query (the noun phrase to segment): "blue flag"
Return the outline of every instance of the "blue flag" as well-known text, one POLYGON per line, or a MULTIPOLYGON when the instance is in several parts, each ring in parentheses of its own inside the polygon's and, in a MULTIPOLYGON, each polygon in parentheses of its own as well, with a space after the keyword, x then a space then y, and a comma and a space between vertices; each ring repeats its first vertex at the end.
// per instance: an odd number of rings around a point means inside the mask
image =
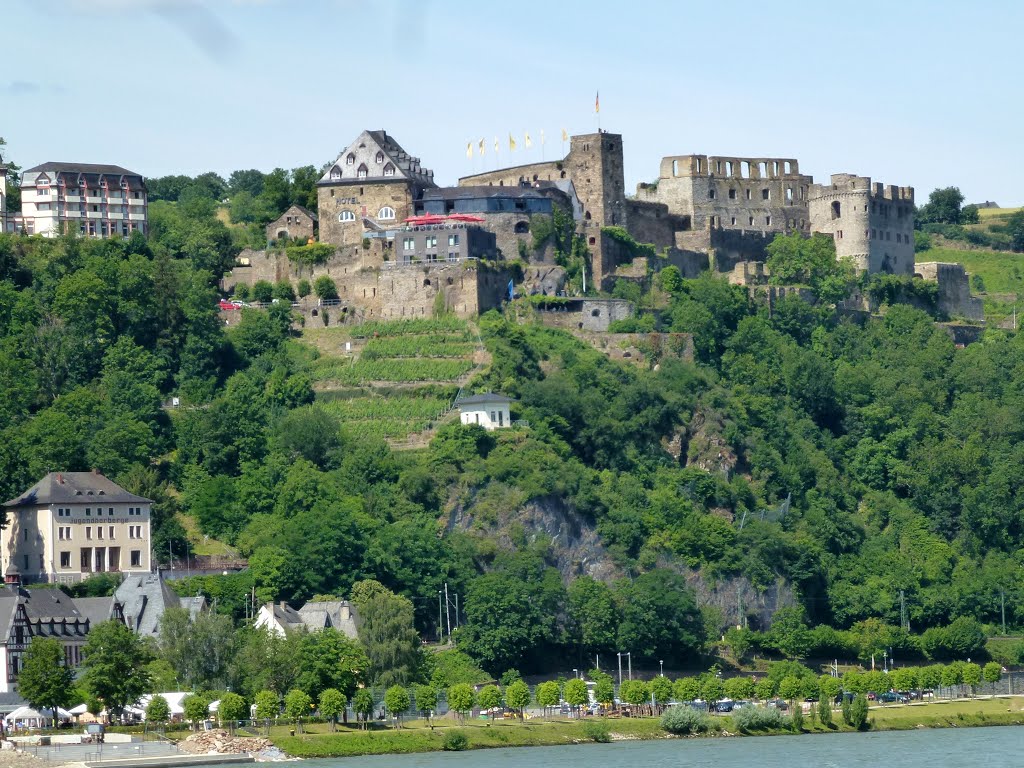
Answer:
POLYGON ((514 280, 510 279, 508 285, 508 296, 509 300, 514 300, 514 290, 513 281, 514 280))

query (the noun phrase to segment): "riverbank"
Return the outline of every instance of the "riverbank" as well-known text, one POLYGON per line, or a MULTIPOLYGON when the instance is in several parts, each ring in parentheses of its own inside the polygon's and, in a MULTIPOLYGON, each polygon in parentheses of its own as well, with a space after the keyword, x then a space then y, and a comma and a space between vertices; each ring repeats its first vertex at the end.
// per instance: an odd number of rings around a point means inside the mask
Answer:
MULTIPOLYGON (((445 749, 446 736, 456 731, 465 735, 465 749, 531 746, 560 746, 601 741, 676 739, 661 729, 658 718, 645 718, 558 720, 499 721, 492 723, 468 719, 463 723, 447 720, 431 729, 422 721, 412 721, 400 730, 386 729, 363 731, 339 727, 338 733, 326 733, 326 726, 313 726, 307 734, 291 736, 286 729, 272 729, 271 738, 275 745, 290 756, 312 758, 431 752, 445 749)), ((888 731, 935 728, 1024 725, 1024 697, 1016 696, 871 708, 869 713, 870 731, 888 731)), ((729 716, 714 717, 717 730, 702 736, 709 738, 750 735, 795 735, 789 730, 752 734, 739 733, 729 716)), ((840 713, 835 711, 833 725, 827 728, 805 716, 803 733, 832 733, 853 731, 842 723, 840 713)))

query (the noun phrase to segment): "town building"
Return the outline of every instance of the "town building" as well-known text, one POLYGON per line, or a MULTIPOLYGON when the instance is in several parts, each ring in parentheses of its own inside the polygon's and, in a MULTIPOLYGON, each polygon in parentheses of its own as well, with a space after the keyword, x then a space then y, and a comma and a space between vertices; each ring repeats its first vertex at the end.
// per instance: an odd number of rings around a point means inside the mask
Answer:
POLYGON ((511 427, 510 405, 514 400, 504 395, 493 393, 485 393, 460 399, 457 403, 460 414, 460 422, 465 425, 478 425, 489 431, 501 428, 511 427))
POLYGON ((128 492, 98 472, 51 472, 22 494, 5 503, 9 519, 7 528, 0 533, 0 566, 6 575, 13 572, 24 582, 73 583, 97 573, 147 573, 151 570, 150 523, 151 500, 128 492))
POLYGON ((398 266, 439 262, 457 262, 467 259, 498 259, 498 253, 495 234, 479 226, 483 219, 471 216, 454 214, 447 216, 428 215, 412 217, 402 227, 382 233, 373 233, 376 239, 384 239, 394 251, 394 258, 388 261, 398 266))
POLYGON ((8 169, 6 165, 0 162, 0 233, 8 232, 7 199, 7 179, 8 169))
POLYGON ((425 189, 434 187, 433 172, 421 167, 420 160, 410 155, 384 131, 364 131, 342 152, 317 183, 318 195, 319 237, 321 242, 341 246, 360 245, 366 230, 374 231, 396 225, 414 213, 414 202, 425 189))
POLYGON ((199 613, 207 608, 205 598, 183 597, 177 595, 159 573, 127 574, 115 591, 114 598, 119 604, 122 619, 131 630, 140 636, 156 638, 159 634, 161 621, 167 609, 178 608, 187 610, 193 621, 199 613))
POLYGON ((303 244, 316 239, 318 218, 316 214, 297 204, 293 204, 277 219, 266 226, 265 231, 268 242, 286 240, 293 241, 303 244))
POLYGON ((99 164, 48 162, 25 170, 21 175, 22 214, 10 217, 10 224, 16 231, 53 237, 67 231, 89 237, 126 237, 135 231, 148 234, 148 202, 146 184, 141 175, 118 166, 99 164))
POLYGON ((265 629, 272 634, 282 637, 297 631, 317 631, 328 628, 332 628, 353 639, 357 637, 358 613, 355 607, 347 601, 310 601, 297 610, 283 602, 267 603, 258 610, 254 626, 265 629))

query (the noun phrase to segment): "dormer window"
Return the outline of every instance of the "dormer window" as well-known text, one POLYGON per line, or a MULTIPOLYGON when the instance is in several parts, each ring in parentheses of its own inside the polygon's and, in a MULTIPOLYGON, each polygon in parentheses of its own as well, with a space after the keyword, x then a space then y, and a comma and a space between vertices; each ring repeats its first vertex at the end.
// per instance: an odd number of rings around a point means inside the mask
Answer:
POLYGON ((361 179, 366 178, 368 174, 368 169, 365 164, 361 164, 357 170, 357 177, 361 179))
POLYGON ((340 180, 342 177, 342 172, 340 168, 336 165, 331 168, 330 174, 330 180, 340 180))
POLYGON ((349 153, 346 158, 346 165, 353 165, 355 162, 355 156, 353 153, 349 153))
POLYGON ((375 157, 375 163, 380 164, 384 162, 384 155, 382 152, 378 152, 375 157))
POLYGON ((389 163, 383 167, 383 176, 387 177, 391 177, 395 175, 395 168, 393 164, 389 163))

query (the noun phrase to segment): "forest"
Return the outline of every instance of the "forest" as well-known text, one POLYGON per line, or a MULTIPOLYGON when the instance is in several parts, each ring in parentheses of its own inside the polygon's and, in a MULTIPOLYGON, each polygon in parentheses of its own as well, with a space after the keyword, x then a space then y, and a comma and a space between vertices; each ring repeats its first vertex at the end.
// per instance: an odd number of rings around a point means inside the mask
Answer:
POLYGON ((153 546, 157 558, 188 550, 182 515, 193 517, 202 533, 236 547, 251 567, 236 575, 195 578, 175 585, 186 594, 202 591, 238 627, 256 602, 349 595, 356 583, 372 581, 409 602, 412 626, 425 638, 438 639, 437 591, 444 583, 461 596, 455 646, 490 674, 543 672, 629 651, 638 662, 700 668, 716 652, 739 662, 752 651, 790 658, 867 659, 884 651, 915 659, 955 660, 982 651, 987 637, 1024 624, 1024 502, 1020 472, 1024 423, 1024 342, 1011 332, 989 328, 980 342, 960 350, 924 311, 894 304, 881 316, 857 322, 791 297, 767 306, 710 274, 669 284, 650 324, 656 329, 694 334, 695 360, 665 355, 648 367, 619 364, 564 332, 491 311, 476 322, 493 362, 468 388, 514 396, 513 415, 530 426, 492 433, 455 424, 440 427, 426 449, 397 452, 379 437, 348 433, 313 393, 318 352, 303 343, 287 303, 246 310, 230 329, 217 316, 218 280, 243 244, 216 215, 218 190, 204 193, 193 184, 186 195, 151 206, 151 234, 118 241, 0 235, 0 490, 10 499, 51 470, 98 469, 128 489, 155 500, 153 546), (583 564, 566 556, 565 543, 528 520, 565 519, 594 537, 583 564), (183 408, 162 407, 174 395, 183 408))

